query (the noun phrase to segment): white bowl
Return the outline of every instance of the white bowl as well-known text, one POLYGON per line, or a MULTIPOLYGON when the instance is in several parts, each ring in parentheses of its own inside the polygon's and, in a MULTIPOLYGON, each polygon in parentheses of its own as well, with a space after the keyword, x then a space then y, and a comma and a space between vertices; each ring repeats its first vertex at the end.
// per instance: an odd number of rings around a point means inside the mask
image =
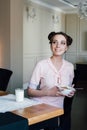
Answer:
POLYGON ((62 89, 61 94, 65 95, 65 96, 70 94, 71 92, 75 91, 75 89, 71 87, 60 87, 64 89, 63 90, 62 89))

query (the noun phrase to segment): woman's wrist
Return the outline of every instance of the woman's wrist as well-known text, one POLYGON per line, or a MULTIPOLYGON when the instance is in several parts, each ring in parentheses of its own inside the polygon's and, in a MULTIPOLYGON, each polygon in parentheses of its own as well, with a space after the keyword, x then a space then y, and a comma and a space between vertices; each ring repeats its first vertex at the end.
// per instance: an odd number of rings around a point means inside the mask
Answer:
POLYGON ((41 90, 41 95, 44 96, 48 96, 48 91, 46 90, 41 90))

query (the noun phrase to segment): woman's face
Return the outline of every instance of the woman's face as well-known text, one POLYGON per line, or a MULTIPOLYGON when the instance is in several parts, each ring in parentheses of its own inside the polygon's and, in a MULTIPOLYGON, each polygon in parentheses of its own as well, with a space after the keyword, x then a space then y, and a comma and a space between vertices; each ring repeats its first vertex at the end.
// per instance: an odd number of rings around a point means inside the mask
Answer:
POLYGON ((53 55, 57 56, 61 56, 62 55, 67 51, 68 47, 66 42, 66 38, 62 35, 60 34, 58 34, 54 36, 53 39, 51 46, 51 49, 53 53, 53 55))

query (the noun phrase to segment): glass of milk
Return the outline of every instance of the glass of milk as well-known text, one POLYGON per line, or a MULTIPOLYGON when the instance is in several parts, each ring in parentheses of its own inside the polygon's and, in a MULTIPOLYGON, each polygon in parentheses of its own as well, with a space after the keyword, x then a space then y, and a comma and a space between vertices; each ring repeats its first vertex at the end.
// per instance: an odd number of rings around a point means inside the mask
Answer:
POLYGON ((17 102, 21 102, 24 101, 24 90, 20 88, 16 88, 18 89, 15 89, 15 93, 16 99, 17 102))

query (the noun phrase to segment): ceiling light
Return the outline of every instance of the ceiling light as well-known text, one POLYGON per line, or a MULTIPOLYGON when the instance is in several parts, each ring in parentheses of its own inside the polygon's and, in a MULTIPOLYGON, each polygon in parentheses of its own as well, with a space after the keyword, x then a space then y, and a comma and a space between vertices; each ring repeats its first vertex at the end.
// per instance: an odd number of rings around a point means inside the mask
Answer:
POLYGON ((82 3, 84 2, 80 2, 78 5, 78 14, 80 18, 81 19, 85 19, 83 18, 87 19, 87 0, 86 2, 82 3))
POLYGON ((78 12, 77 10, 78 15, 80 18, 81 19, 85 19, 83 18, 87 19, 87 0, 82 1, 80 0, 76 1, 72 0, 58 0, 61 2, 70 6, 74 8, 77 8, 78 12))

